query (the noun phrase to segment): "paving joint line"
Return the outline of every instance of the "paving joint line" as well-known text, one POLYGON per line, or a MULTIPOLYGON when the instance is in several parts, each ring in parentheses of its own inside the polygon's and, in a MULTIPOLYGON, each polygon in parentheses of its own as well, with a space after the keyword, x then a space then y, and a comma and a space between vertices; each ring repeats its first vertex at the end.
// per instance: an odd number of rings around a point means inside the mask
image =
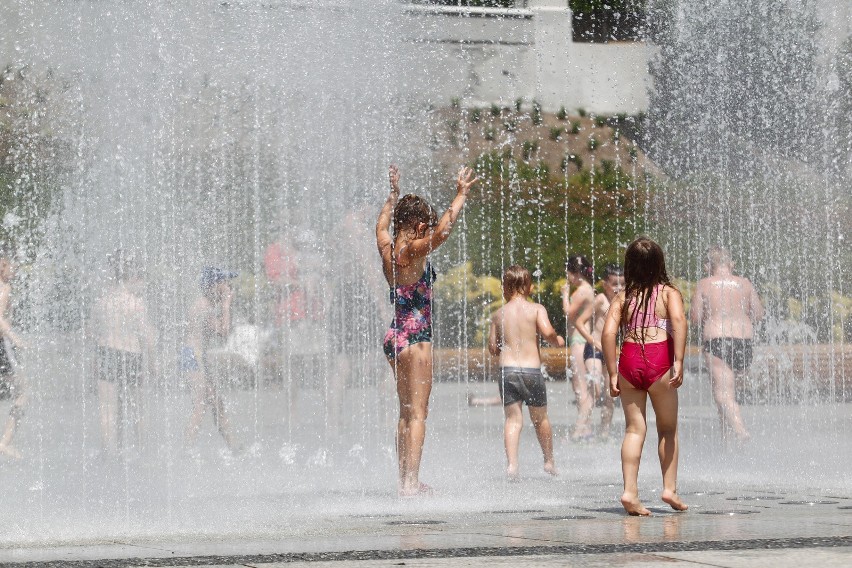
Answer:
POLYGON ((474 557, 516 557, 538 555, 561 555, 639 553, 647 554, 673 552, 757 550, 852 547, 852 536, 820 537, 671 542, 641 543, 580 544, 546 546, 498 547, 470 547, 398 550, 379 550, 241 555, 204 556, 83 560, 65 560, 1 563, 0 568, 107 568, 216 566, 240 564, 249 565, 280 563, 358 560, 362 561, 377 560, 435 559, 474 557))

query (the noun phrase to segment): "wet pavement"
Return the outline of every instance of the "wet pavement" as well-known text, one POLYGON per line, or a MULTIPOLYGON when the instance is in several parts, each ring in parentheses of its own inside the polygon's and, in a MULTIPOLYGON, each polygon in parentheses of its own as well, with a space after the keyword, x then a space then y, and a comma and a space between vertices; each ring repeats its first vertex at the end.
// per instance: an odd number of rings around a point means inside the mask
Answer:
MULTIPOLYGON (((575 413, 565 383, 548 384, 559 478, 552 479, 540 470, 541 456, 531 427, 521 434, 521 482, 509 484, 503 475, 502 420, 500 407, 468 408, 466 394, 491 395, 494 384, 435 384, 422 477, 436 488, 433 497, 400 501, 394 493, 391 441, 392 399, 379 388, 364 396, 384 400, 382 413, 372 407, 381 423, 352 440, 318 451, 307 434, 283 446, 284 430, 266 430, 255 447, 237 459, 225 458, 211 432, 198 455, 184 456, 167 444, 154 447, 164 458, 125 460, 113 465, 92 458, 75 478, 73 455, 50 449, 20 464, 0 463, 5 502, 0 514, 0 565, 95 567, 164 566, 436 566, 658 566, 697 565, 852 566, 852 479, 847 475, 852 446, 846 433, 852 428, 852 405, 744 406, 744 414, 754 437, 747 445, 733 446, 720 442, 717 422, 705 385, 695 381, 684 389, 682 400, 680 489, 691 510, 677 514, 661 504, 652 411, 640 479, 640 492, 653 517, 627 518, 620 507, 619 433, 624 421, 617 407, 612 439, 579 444, 565 440, 575 413)), ((251 393, 233 393, 233 406, 248 405, 251 393)), ((307 407, 317 404, 308 390, 301 399, 307 407)), ((274 412, 275 398, 258 412, 274 412)), ((171 422, 182 427, 180 413, 171 422)))

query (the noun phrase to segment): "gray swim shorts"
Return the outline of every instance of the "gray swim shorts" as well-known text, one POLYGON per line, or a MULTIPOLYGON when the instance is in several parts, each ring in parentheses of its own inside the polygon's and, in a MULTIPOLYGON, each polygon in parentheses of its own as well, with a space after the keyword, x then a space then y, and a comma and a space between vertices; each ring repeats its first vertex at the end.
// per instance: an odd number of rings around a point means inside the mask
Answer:
POLYGON ((500 393, 504 406, 508 406, 517 402, 525 402, 528 406, 537 407, 547 406, 545 379, 539 368, 503 367, 498 382, 500 393))

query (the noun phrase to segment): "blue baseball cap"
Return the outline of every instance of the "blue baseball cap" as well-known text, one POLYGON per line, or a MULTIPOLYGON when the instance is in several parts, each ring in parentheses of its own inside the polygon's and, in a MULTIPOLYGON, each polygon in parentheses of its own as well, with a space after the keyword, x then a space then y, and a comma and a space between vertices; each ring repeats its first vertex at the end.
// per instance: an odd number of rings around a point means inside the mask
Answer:
POLYGON ((229 280, 238 277, 239 273, 231 271, 227 271, 216 267, 205 267, 201 273, 200 283, 202 288, 209 288, 223 281, 229 280))

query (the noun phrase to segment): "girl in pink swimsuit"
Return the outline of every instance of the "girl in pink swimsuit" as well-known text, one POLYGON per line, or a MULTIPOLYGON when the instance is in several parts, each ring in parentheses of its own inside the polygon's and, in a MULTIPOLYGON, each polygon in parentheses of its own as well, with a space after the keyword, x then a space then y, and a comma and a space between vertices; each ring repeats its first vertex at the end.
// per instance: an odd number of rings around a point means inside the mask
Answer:
POLYGON ((664 253, 659 245, 647 237, 639 237, 628 246, 624 264, 625 290, 613 299, 603 328, 601 340, 605 362, 610 379, 610 393, 613 397, 620 396, 626 421, 626 430, 621 452, 624 487, 621 503, 630 515, 649 515, 650 511, 643 506, 638 495, 638 470, 647 429, 645 416, 648 396, 654 409, 659 440, 659 454, 664 486, 661 498, 675 510, 683 511, 688 508, 680 499, 676 491, 678 454, 677 422, 678 400, 677 390, 683 382, 683 367, 687 330, 683 301, 679 291, 672 285, 666 272, 664 253), (619 358, 617 350, 617 338, 620 332, 624 337, 619 358))

